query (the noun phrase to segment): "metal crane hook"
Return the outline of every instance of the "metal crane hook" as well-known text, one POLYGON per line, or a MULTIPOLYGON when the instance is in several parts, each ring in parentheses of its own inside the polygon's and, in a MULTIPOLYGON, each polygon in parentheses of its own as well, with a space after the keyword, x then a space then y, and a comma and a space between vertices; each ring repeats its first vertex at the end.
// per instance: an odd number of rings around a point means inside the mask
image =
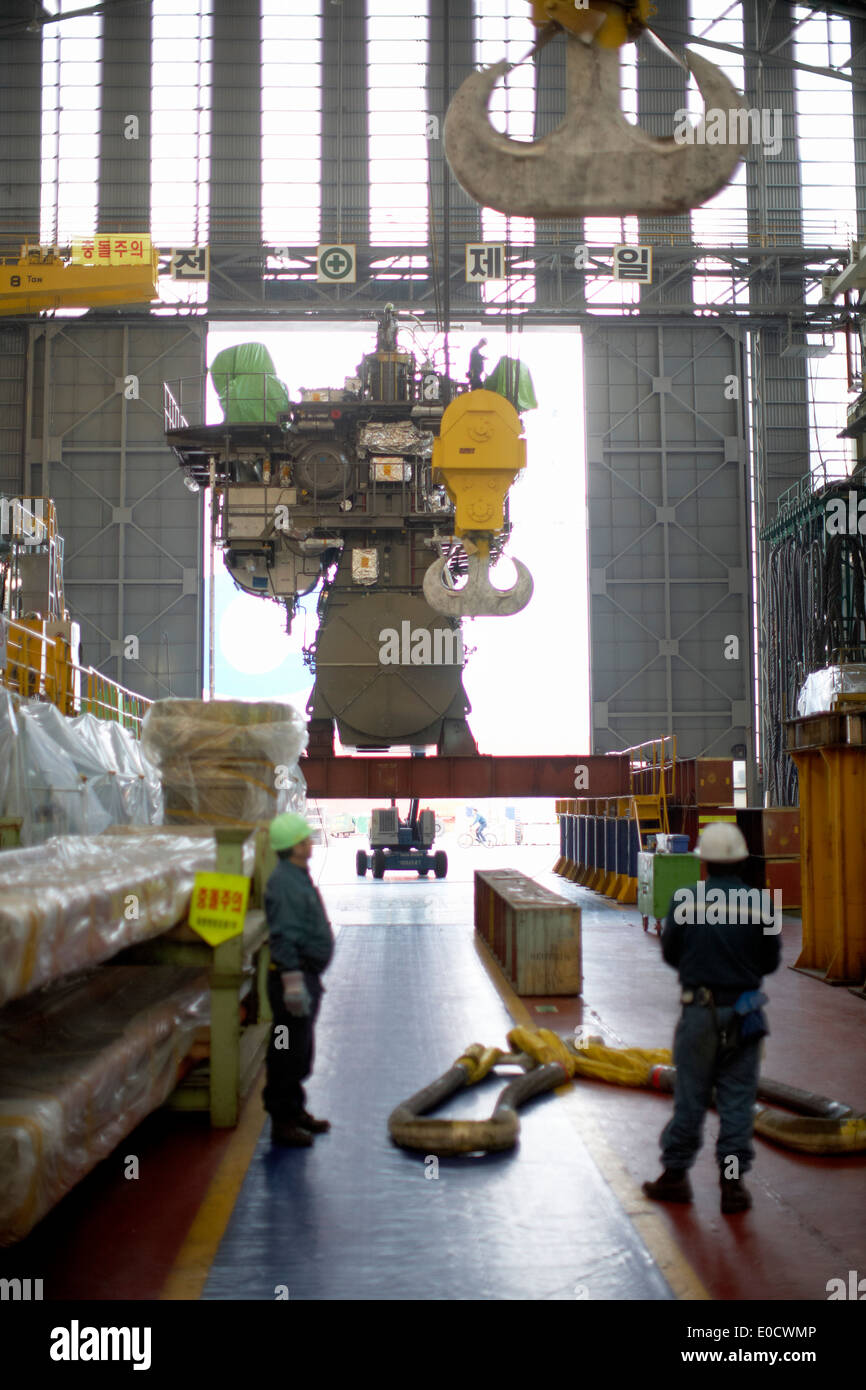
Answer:
MULTIPOLYGON (((554 131, 531 143, 513 140, 492 128, 487 107, 495 85, 510 65, 505 61, 467 77, 449 105, 444 124, 444 147, 449 164, 460 185, 476 202, 506 214, 535 217, 578 216, 672 215, 702 205, 728 183, 745 152, 746 142, 703 143, 704 121, 696 129, 693 142, 678 144, 673 137, 657 138, 627 121, 621 111, 619 52, 566 35, 566 117, 554 131)), ((743 99, 723 72, 703 58, 689 52, 684 56, 703 96, 706 111, 740 109, 743 99)))
POLYGON ((430 607, 446 616, 510 616, 524 609, 532 597, 534 586, 531 574, 525 565, 514 558, 512 562, 517 572, 517 580, 510 589, 502 590, 493 587, 489 577, 489 553, 482 550, 468 556, 468 579, 466 585, 459 589, 450 588, 443 582, 448 562, 447 556, 434 561, 425 573, 423 583, 424 596, 430 607))

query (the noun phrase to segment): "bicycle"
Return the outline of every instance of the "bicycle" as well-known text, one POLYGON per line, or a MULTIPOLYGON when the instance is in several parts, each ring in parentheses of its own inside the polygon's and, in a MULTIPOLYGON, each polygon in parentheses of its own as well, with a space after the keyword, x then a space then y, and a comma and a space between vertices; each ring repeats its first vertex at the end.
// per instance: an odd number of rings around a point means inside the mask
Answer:
POLYGON ((496 836, 487 828, 482 834, 482 838, 477 837, 473 832, 469 831, 462 832, 458 835, 457 843, 460 848, 466 849, 478 846, 491 848, 496 847, 498 842, 496 836))

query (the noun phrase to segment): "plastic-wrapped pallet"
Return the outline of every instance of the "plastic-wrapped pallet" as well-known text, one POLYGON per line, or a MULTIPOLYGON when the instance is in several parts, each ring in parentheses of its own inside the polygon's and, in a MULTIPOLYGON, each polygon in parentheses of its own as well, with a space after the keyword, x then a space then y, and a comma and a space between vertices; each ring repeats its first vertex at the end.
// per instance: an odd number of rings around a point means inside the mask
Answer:
POLYGON ((21 701, 8 692, 0 689, 0 815, 20 819, 22 844, 36 845, 57 834, 96 835, 112 824, 150 824, 162 821, 161 790, 156 770, 147 762, 136 739, 119 725, 88 714, 69 719, 50 703, 21 701))
MULTIPOLYGON (((4 851, 0 858, 0 1006, 54 980, 106 960, 128 946, 162 933, 183 920, 188 910, 196 872, 216 869, 216 843, 213 837, 167 831, 127 828, 123 835, 57 837, 36 848, 4 851)), ((251 838, 245 849, 245 872, 253 874, 254 848, 251 838)))
POLYGON ((290 705, 277 702, 209 701, 171 699, 155 702, 148 711, 142 727, 143 752, 160 769, 165 799, 165 823, 205 822, 211 824, 262 822, 286 810, 304 811, 307 788, 297 763, 308 742, 305 719, 290 705))
POLYGON ((0 1015, 0 1246, 18 1242, 78 1182, 172 1092, 197 1027, 206 1022, 209 996, 207 973, 169 966, 104 966, 86 976, 57 985, 7 1007, 0 1015))
POLYGON ((798 696, 797 709, 798 716, 802 718, 832 711, 838 697, 848 694, 866 694, 866 664, 850 663, 845 665, 832 665, 812 673, 807 676, 798 696))

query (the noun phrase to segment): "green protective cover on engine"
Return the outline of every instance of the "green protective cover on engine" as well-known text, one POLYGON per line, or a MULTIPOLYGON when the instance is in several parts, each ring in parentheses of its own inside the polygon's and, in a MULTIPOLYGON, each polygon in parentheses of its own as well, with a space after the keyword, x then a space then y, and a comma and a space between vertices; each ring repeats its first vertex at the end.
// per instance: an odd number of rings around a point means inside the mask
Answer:
POLYGON ((279 412, 289 410, 289 397, 285 384, 276 376, 273 362, 267 347, 258 343, 245 343, 224 350, 215 357, 210 368, 211 377, 221 403, 226 421, 232 423, 248 422, 259 423, 264 422, 277 423, 279 412))
POLYGON ((501 394, 514 404, 516 409, 521 412, 537 408, 538 404, 529 369, 518 360, 503 355, 499 360, 493 370, 484 382, 484 388, 501 394))

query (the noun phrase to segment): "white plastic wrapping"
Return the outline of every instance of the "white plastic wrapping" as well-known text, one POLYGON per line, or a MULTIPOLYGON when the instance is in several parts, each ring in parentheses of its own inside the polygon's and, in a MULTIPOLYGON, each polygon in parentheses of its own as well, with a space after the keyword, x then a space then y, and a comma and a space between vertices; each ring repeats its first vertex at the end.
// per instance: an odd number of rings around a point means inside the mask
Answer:
MULTIPOLYGON (((67 975, 104 961, 134 943, 158 935, 184 919, 191 899, 195 873, 216 868, 216 842, 212 836, 185 835, 157 828, 136 830, 129 827, 123 835, 56 837, 37 847, 5 851, 0 856, 0 1005, 67 975)), ((253 874, 254 846, 251 838, 246 848, 245 872, 253 874)))
POLYGON ((808 675, 798 696, 797 707, 798 716, 803 718, 816 714, 830 712, 839 694, 858 693, 866 694, 866 664, 851 663, 846 665, 833 665, 808 675))
POLYGON ((162 966, 105 966, 82 978, 65 982, 5 1008, 0 1016, 0 1246, 22 1239, 53 1206, 149 1114, 170 1096, 197 1027, 207 1020, 209 990, 206 972, 162 966))
POLYGON ((159 769, 165 793, 165 822, 179 824, 202 822, 213 824, 262 822, 286 810, 304 811, 306 788, 297 762, 308 743, 305 719, 290 705, 277 702, 203 701, 173 699, 156 702, 148 711, 142 728, 143 752, 159 769))
POLYGON ((15 755, 16 745, 19 734, 19 723, 16 710, 16 701, 9 691, 0 686, 0 817, 13 815, 12 811, 6 809, 13 793, 17 791, 17 785, 15 779, 15 755))
POLYGON ((154 824, 162 821, 161 790, 156 770, 147 762, 133 736, 116 723, 100 720, 90 713, 69 719, 50 703, 19 701, 8 691, 0 690, 0 815, 22 821, 21 840, 23 845, 35 845, 57 834, 97 834, 111 824, 154 824))

